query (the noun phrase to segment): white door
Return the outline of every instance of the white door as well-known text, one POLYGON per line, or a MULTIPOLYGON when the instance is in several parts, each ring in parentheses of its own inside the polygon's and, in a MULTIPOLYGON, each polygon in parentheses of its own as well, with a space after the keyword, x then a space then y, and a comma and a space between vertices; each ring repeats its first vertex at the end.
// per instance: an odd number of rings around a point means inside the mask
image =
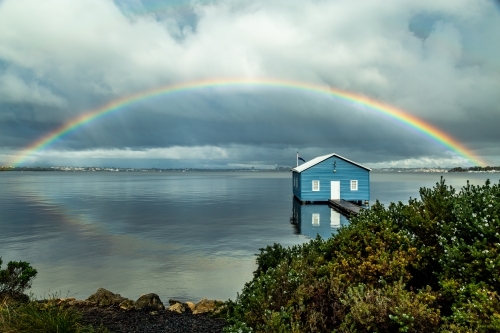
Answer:
POLYGON ((340 200, 340 181, 331 181, 331 199, 334 200, 340 200))
POLYGON ((318 213, 313 213, 312 216, 312 225, 315 226, 319 226, 320 224, 320 214, 318 213))
POLYGON ((338 228, 341 226, 340 217, 340 213, 339 213, 333 209, 331 209, 331 227, 334 228, 338 228))

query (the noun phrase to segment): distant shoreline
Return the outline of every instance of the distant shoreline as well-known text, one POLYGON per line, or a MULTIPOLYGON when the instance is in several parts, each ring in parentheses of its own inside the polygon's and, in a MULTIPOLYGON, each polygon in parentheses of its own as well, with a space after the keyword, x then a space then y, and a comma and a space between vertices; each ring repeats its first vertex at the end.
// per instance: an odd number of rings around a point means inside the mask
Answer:
MULTIPOLYGON (((166 169, 156 168, 128 168, 106 167, 88 167, 58 166, 46 167, 42 166, 22 167, 15 167, 11 166, 3 167, 0 166, 0 171, 45 171, 49 172, 53 171, 72 172, 161 172, 245 172, 290 172, 293 167, 286 166, 282 166, 272 169, 245 168, 243 169, 212 169, 190 168, 170 168, 166 169)), ((450 168, 433 167, 405 168, 373 168, 372 172, 380 173, 383 172, 414 172, 437 173, 459 172, 476 173, 500 173, 500 166, 496 167, 479 167, 478 166, 465 168, 460 167, 450 168)))
POLYGON ((273 169, 256 169, 258 168, 250 169, 209 169, 187 168, 172 168, 168 169, 152 168, 127 168, 105 167, 67 167, 63 166, 53 167, 42 167, 36 166, 34 167, 0 167, 0 171, 45 171, 82 172, 290 172, 291 167, 281 167, 273 169))

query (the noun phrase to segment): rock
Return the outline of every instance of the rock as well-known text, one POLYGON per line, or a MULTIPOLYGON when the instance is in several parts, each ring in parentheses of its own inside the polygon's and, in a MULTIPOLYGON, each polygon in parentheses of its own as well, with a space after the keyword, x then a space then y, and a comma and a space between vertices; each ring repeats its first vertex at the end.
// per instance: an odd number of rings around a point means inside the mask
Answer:
POLYGON ((225 317, 226 312, 227 314, 228 309, 227 305, 224 302, 220 301, 216 301, 216 307, 212 315, 216 317, 225 317))
POLYGON ((171 299, 168 300, 170 306, 175 304, 178 303, 182 303, 182 302, 177 300, 171 299))
POLYGON ((188 312, 192 312, 193 311, 195 307, 194 303, 190 302, 183 303, 183 302, 172 299, 169 299, 169 302, 170 306, 167 310, 173 311, 178 313, 182 313, 188 311, 188 312))
POLYGON ((95 303, 99 306, 103 306, 118 305, 127 299, 118 294, 115 294, 103 288, 99 288, 96 293, 92 295, 87 298, 87 301, 95 303))
POLYGON ((121 309, 126 310, 126 311, 131 310, 135 308, 135 302, 133 300, 127 299, 119 304, 119 306, 121 309))
POLYGON ((135 303, 135 308, 139 310, 153 310, 151 311, 157 310, 161 311, 165 310, 165 306, 164 305, 161 301, 158 295, 153 293, 149 293, 151 294, 142 295, 135 303))
POLYGON ((191 302, 190 303, 189 301, 184 304, 189 308, 191 312, 194 311, 195 307, 195 304, 191 302))
POLYGON ((194 314, 210 313, 215 311, 217 307, 223 304, 223 302, 213 300, 209 300, 205 298, 198 302, 195 306, 193 313, 194 314))
POLYGON ((75 300, 67 303, 68 306, 88 307, 95 306, 96 304, 96 303, 88 301, 80 300, 75 300))
POLYGON ((70 302, 76 301, 76 299, 74 298, 58 298, 60 299, 55 299, 56 304, 59 305, 69 305, 70 302))
POLYGON ((167 311, 172 311, 178 313, 184 313, 186 310, 186 306, 184 304, 180 303, 176 303, 168 307, 167 311))

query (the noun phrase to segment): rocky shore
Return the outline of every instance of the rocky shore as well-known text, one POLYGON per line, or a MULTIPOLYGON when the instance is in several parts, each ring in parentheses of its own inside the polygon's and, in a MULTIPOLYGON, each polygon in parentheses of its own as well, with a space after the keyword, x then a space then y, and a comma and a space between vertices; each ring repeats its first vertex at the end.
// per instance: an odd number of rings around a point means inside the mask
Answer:
POLYGON ((101 287, 92 295, 85 300, 77 300, 73 298, 59 299, 58 302, 62 305, 74 308, 82 314, 81 323, 85 325, 91 325, 95 328, 103 327, 112 332, 134 333, 143 332, 153 333, 168 332, 215 332, 220 333, 227 322, 222 319, 215 318, 212 316, 224 310, 224 302, 204 299, 196 304, 189 302, 184 303, 174 300, 169 300, 169 306, 165 307, 159 296, 153 293, 143 295, 134 301, 121 296, 101 287))

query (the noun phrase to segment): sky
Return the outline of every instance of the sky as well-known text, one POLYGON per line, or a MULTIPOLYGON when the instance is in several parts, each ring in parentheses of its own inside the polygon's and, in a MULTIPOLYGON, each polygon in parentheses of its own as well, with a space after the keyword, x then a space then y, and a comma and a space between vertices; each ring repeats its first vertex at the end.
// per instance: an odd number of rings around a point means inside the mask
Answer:
POLYGON ((500 165, 500 8, 500 1, 494 0, 257 0, 251 1, 227 0, 0 0, 0 165, 153 167, 160 168, 270 168, 295 165, 297 151, 306 161, 323 154, 335 153, 370 167, 450 167, 476 165, 471 156, 490 165, 500 165), (213 82, 222 80, 237 82, 243 80, 277 80, 338 89, 394 107, 431 125, 450 136, 471 153, 462 154, 425 133, 371 108, 310 90, 260 84, 207 86, 140 99, 83 125, 38 150, 28 150, 39 140, 80 116, 114 102, 173 85, 194 85, 199 81, 213 82))

